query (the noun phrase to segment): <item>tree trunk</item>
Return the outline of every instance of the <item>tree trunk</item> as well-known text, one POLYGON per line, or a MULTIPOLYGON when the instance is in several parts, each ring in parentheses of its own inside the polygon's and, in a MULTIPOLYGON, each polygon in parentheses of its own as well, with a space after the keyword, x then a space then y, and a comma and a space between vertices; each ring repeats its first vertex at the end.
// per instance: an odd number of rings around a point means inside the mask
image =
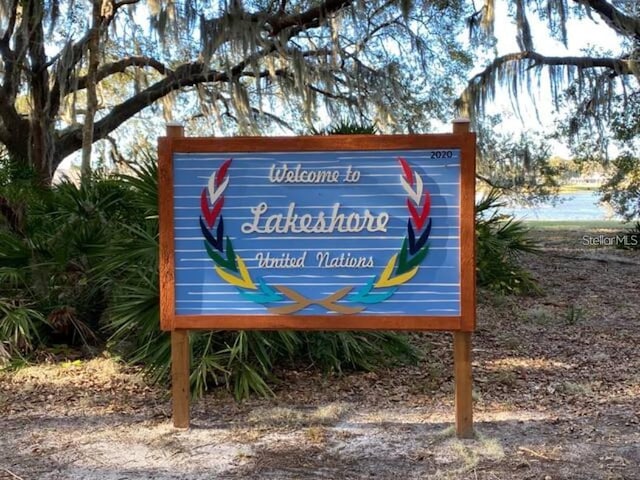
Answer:
POLYGON ((43 187, 50 187, 52 183, 56 170, 62 159, 58 158, 55 154, 55 147, 51 148, 51 153, 47 158, 43 158, 41 162, 32 162, 32 166, 35 170, 36 180, 39 185, 43 187))
POLYGON ((37 173, 39 182, 44 185, 50 185, 57 164, 54 164, 54 158, 55 146, 53 141, 54 123, 49 111, 49 76, 47 66, 47 59, 45 51, 45 38, 43 25, 44 7, 41 2, 34 0, 26 2, 27 28, 30 38, 28 45, 28 55, 30 62, 30 89, 32 104, 29 127, 29 159, 30 163, 37 173))
POLYGON ((91 175, 91 157, 93 140, 94 120, 97 107, 97 96, 96 92, 97 76, 99 61, 100 36, 101 24, 101 0, 93 0, 93 20, 91 36, 88 46, 89 54, 89 62, 87 76, 87 100, 83 131, 81 171, 81 180, 83 183, 89 180, 91 175))
POLYGON ((53 159, 53 146, 51 142, 51 137, 49 129, 44 123, 43 119, 36 116, 31 123, 29 158, 29 162, 36 173, 38 183, 44 186, 50 186, 55 170, 53 159))

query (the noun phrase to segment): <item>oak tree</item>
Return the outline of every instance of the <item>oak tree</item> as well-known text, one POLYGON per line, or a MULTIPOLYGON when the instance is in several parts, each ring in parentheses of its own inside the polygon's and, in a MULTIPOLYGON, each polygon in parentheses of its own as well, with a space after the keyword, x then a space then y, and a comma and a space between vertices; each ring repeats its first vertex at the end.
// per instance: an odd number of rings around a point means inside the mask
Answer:
POLYGON ((32 165, 46 185, 62 160, 85 145, 85 168, 88 148, 93 142, 114 138, 113 131, 148 107, 162 108, 167 119, 175 112, 216 119, 213 133, 261 133, 267 126, 297 133, 324 116, 371 120, 389 131, 425 130, 433 119, 451 120, 451 102, 471 61, 457 41, 467 11, 463 0, 430 1, 382 0, 296 0, 209 1, 189 0, 0 0, 0 141, 15 161, 32 165))

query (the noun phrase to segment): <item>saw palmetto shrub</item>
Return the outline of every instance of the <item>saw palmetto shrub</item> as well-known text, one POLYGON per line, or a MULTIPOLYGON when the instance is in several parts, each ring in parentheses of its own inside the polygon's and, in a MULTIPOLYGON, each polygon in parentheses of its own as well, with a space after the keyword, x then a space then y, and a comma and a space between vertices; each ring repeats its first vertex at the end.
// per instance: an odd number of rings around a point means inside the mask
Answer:
POLYGON ((499 191, 492 190, 476 203, 476 264, 477 284, 490 290, 506 294, 531 294, 540 292, 538 285, 531 275, 520 263, 520 258, 523 253, 535 253, 539 251, 539 247, 536 241, 532 239, 529 228, 522 222, 502 213, 500 209, 505 206, 499 191))
POLYGON ((112 226, 126 220, 129 214, 127 192, 119 182, 102 179, 78 186, 66 180, 50 188, 40 187, 30 175, 10 173, 5 166, 0 183, 0 357, 4 360, 27 355, 39 345, 65 344, 90 347, 101 343, 100 318, 106 306, 108 291, 103 288, 93 271, 96 252, 102 251, 111 240, 113 232, 112 226))

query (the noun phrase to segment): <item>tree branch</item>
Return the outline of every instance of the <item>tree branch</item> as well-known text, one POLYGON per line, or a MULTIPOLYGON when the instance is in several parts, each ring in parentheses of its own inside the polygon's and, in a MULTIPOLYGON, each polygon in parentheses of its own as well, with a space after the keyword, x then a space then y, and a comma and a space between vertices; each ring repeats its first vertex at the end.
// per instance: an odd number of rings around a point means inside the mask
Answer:
POLYGON ((122 0, 118 2, 116 2, 114 6, 116 11, 120 8, 126 5, 130 5, 139 3, 140 0, 122 0))
POLYGON ((126 160, 120 153, 117 143, 113 137, 107 135, 103 138, 110 143, 111 147, 111 157, 114 164, 129 164, 126 160))
POLYGON ((302 13, 285 16, 279 14, 271 16, 266 22, 271 26, 271 34, 276 35, 287 28, 294 27, 310 28, 319 25, 321 19, 346 7, 352 4, 354 0, 326 0, 325 2, 302 13))
POLYGON ((342 100, 351 105, 357 106, 358 102, 356 98, 340 94, 335 94, 315 86, 311 84, 307 84, 307 87, 311 90, 321 95, 325 96, 334 100, 342 100))
MULTIPOLYGON (((202 83, 230 82, 242 77, 265 78, 271 76, 271 72, 267 70, 257 73, 250 71, 242 71, 250 60, 245 60, 233 68, 230 75, 225 72, 213 70, 206 70, 204 65, 198 62, 182 65, 167 77, 159 81, 115 107, 104 117, 95 123, 94 136, 94 141, 102 139, 121 124, 157 100, 163 97, 172 91, 202 83)), ((61 135, 58 146, 62 158, 78 149, 81 144, 81 128, 75 127, 68 130, 61 135)), ((307 88, 331 98, 344 100, 353 104, 354 99, 330 93, 308 83, 307 88)), ((280 69, 275 72, 276 76, 282 76, 287 75, 287 70, 280 69)))
POLYGON ((576 2, 586 6, 596 11, 605 22, 618 33, 624 36, 633 38, 635 42, 640 42, 640 20, 636 17, 629 16, 605 0, 575 0, 576 2))
POLYGON ((7 28, 4 33, 0 41, 0 46, 7 47, 8 49, 10 39, 14 31, 17 17, 17 8, 19 1, 15 0, 12 3, 10 16, 8 21, 7 28))
POLYGON ((28 143, 24 141, 25 136, 29 130, 29 122, 20 116, 14 106, 10 101, 9 97, 0 94, 0 116, 3 129, 0 129, 0 141, 6 145, 12 152, 19 152, 20 156, 27 157, 28 143))
MULTIPOLYGON (((103 65, 97 70, 97 83, 112 75, 123 72, 129 67, 133 66, 142 68, 147 67, 151 67, 163 75, 172 74, 171 70, 167 68, 164 64, 150 57, 138 56, 121 59, 118 61, 103 65)), ((77 82, 71 82, 72 86, 68 93, 85 89, 87 85, 87 75, 77 78, 77 82)))
POLYGON ((487 177, 483 176, 480 174, 476 172, 475 177, 490 186, 491 188, 499 190, 504 190, 509 188, 504 186, 496 183, 487 177))
POLYGON ((91 36, 91 29, 81 39, 74 43, 68 42, 62 49, 57 56, 57 60, 65 58, 64 62, 58 61, 50 94, 50 104, 49 115, 54 118, 58 112, 62 98, 70 89, 70 80, 75 67, 82 58, 85 49, 91 36))
MULTIPOLYGON (((11 7, 11 11, 6 30, 0 40, 0 54, 3 60, 5 70, 3 74, 4 81, 0 90, 0 141, 12 151, 25 158, 28 154, 28 142, 24 142, 24 137, 29 130, 28 121, 20 116, 13 103, 16 95, 19 74, 21 66, 19 62, 24 60, 27 50, 24 46, 22 35, 14 42, 14 50, 11 49, 10 40, 15 31, 16 27, 19 0, 13 0, 11 7)), ((24 32, 26 28, 24 17, 19 24, 20 33, 24 32)))
MULTIPOLYGON (((49 63, 52 64, 58 60, 54 82, 51 88, 49 115, 52 118, 58 114, 62 97, 73 90, 74 86, 72 85, 71 78, 77 65, 81 60, 91 37, 91 28, 84 36, 74 43, 68 42, 62 49, 49 63), (58 61, 65 58, 64 62, 58 61)), ((113 10, 108 17, 103 18, 100 28, 100 33, 110 25, 119 9, 125 5, 136 4, 140 0, 122 0, 113 4, 113 10)))
MULTIPOLYGON (((9 140, 11 135, 0 118, 0 143, 6 145, 6 144, 9 140)), ((2 147, 0 147, 0 152, 2 152, 2 147)))
POLYGON ((456 103, 459 112, 473 118, 476 110, 482 111, 485 101, 494 97, 497 86, 501 84, 507 85, 511 90, 512 97, 516 95, 522 87, 521 82, 531 69, 543 67, 571 67, 582 70, 606 69, 610 71, 610 77, 633 74, 631 61, 627 59, 604 57, 586 57, 570 56, 564 57, 546 56, 533 52, 528 51, 508 54, 497 58, 487 67, 471 79, 463 93, 456 103), (513 68, 514 63, 517 67, 513 68))
POLYGON ((475 79, 483 75, 489 68, 494 69, 509 62, 532 60, 530 67, 543 66, 570 66, 585 70, 597 68, 606 68, 625 75, 632 73, 628 60, 608 57, 591 57, 569 56, 564 57, 546 56, 531 51, 527 51, 507 54, 494 60, 492 65, 473 78, 475 79))
POLYGON ((282 127, 288 129, 291 133, 295 132, 294 128, 287 122, 283 119, 276 115, 272 113, 261 110, 255 107, 251 107, 252 112, 257 116, 263 116, 273 121, 278 124, 282 127))
POLYGON ((11 45, 11 38, 14 34, 16 29, 16 23, 18 19, 18 8, 19 0, 14 0, 12 6, 7 28, 0 42, 0 54, 3 60, 5 71, 3 76, 4 80, 0 93, 13 101, 16 95, 21 66, 20 62, 23 62, 27 52, 24 44, 25 36, 26 22, 22 15, 12 50, 11 45))
MULTIPOLYGON (((199 83, 229 81, 231 77, 226 73, 208 69, 201 62, 195 62, 181 65, 173 74, 157 82, 113 108, 105 117, 95 123, 94 132, 94 140, 102 139, 121 124, 157 100, 174 91, 184 87, 195 85, 199 83)), ((63 133, 59 140, 59 151, 62 158, 78 149, 81 144, 80 129, 74 128, 63 133)), ((234 74, 237 76, 245 66, 242 62, 240 71, 234 74)), ((237 67, 232 70, 232 74, 237 67)))

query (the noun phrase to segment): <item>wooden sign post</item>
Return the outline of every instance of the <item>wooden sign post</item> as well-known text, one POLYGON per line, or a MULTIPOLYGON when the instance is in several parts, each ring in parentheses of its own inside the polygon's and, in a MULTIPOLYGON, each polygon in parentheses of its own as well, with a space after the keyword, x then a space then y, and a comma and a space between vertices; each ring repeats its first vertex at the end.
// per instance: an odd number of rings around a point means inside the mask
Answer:
POLYGON ((171 332, 173 425, 184 428, 189 426, 189 330, 234 329, 353 330, 438 330, 454 332, 456 433, 464 439, 473 436, 472 411, 471 333, 475 327, 475 135, 469 132, 467 120, 454 121, 453 134, 384 136, 376 135, 289 137, 184 138, 181 126, 168 126, 167 136, 159 139, 161 328, 171 332))

